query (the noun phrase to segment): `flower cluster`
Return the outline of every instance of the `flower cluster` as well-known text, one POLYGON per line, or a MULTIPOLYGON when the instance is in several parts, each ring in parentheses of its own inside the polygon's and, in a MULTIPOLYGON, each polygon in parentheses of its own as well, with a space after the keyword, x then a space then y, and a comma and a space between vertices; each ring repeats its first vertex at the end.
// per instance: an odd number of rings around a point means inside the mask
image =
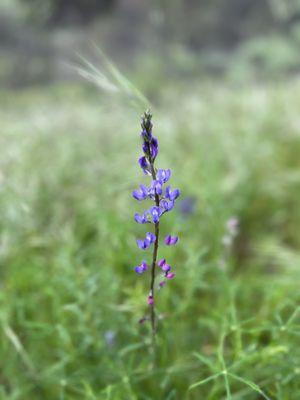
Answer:
MULTIPOLYGON (((135 221, 140 224, 154 224, 154 233, 150 232, 146 233, 145 238, 136 240, 138 247, 143 250, 149 249, 153 244, 153 253, 151 267, 144 261, 133 269, 138 274, 142 274, 150 269, 151 275, 150 292, 148 298, 148 304, 154 306, 154 295, 156 272, 156 266, 161 270, 162 279, 157 288, 162 288, 168 280, 174 278, 175 273, 171 271, 171 266, 163 259, 157 261, 157 256, 159 240, 159 226, 161 218, 164 214, 169 212, 174 208, 175 200, 179 197, 180 193, 179 189, 173 189, 166 183, 170 180, 171 174, 170 169, 157 169, 154 164, 159 150, 158 141, 152 134, 152 115, 148 111, 143 114, 141 125, 142 129, 141 133, 143 156, 139 158, 138 162, 143 172, 151 178, 151 182, 149 186, 141 184, 138 189, 132 192, 133 198, 139 201, 148 200, 152 201, 154 204, 142 213, 136 213, 134 217, 135 221)), ((164 240, 165 245, 169 246, 174 245, 178 242, 178 236, 167 235, 164 240)))

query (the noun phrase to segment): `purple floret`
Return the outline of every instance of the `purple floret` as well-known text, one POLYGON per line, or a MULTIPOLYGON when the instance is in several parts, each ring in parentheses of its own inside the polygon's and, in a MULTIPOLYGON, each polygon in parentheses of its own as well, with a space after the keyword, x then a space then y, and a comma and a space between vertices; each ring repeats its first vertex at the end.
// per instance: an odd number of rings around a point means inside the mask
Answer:
POLYGON ((175 236, 167 235, 165 239, 165 244, 168 245, 175 245, 178 241, 179 237, 178 239, 178 236, 175 236))
POLYGON ((157 180, 161 182, 161 184, 163 184, 167 182, 170 179, 171 175, 171 170, 169 169, 163 170, 165 169, 159 169, 157 172, 157 180))
POLYGON ((165 194, 166 198, 167 198, 172 201, 177 199, 180 195, 180 193, 179 189, 175 189, 172 191, 170 186, 169 185, 166 189, 166 196, 165 194))
POLYGON ((139 201, 144 200, 147 198, 148 194, 148 190, 146 186, 142 185, 140 185, 140 189, 139 190, 135 190, 132 192, 132 196, 137 200, 139 201))
POLYGON ((137 213, 136 213, 134 217, 135 221, 140 224, 144 224, 148 222, 149 222, 147 218, 147 217, 146 213, 144 213, 141 215, 137 213))
POLYGON ((161 200, 160 205, 164 210, 164 212, 166 212, 170 211, 174 208, 175 202, 174 200, 170 201, 165 200, 161 200))
POLYGON ((148 265, 143 261, 142 263, 134 268, 136 273, 141 274, 142 274, 148 269, 148 265))
POLYGON ((155 195, 155 194, 160 195, 158 196, 162 195, 163 190, 162 189, 162 185, 158 180, 154 180, 153 182, 152 180, 151 186, 149 192, 149 193, 153 200, 155 195))
POLYGON ((155 224, 159 222, 159 219, 162 213, 162 209, 161 211, 160 207, 154 206, 152 207, 151 207, 149 211, 152 217, 153 223, 155 223, 155 224))

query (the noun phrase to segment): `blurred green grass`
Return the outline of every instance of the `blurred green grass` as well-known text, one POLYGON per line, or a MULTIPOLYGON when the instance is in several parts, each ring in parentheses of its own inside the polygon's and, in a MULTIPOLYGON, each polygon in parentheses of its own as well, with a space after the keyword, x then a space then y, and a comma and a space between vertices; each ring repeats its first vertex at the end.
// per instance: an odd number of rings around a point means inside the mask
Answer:
POLYGON ((149 349, 149 326, 139 326, 138 320, 146 311, 147 280, 131 271, 141 257, 134 240, 145 230, 135 224, 132 217, 138 206, 131 197, 131 190, 145 179, 138 169, 136 160, 139 154, 139 114, 88 86, 63 84, 14 92, 2 91, 0 98, 1 129, 0 182, 1 227, 0 256, 1 266, 0 399, 42 399, 256 399, 263 398, 261 391, 270 399, 297 400, 300 396, 299 306, 300 184, 299 156, 300 152, 300 80, 294 81, 239 88, 217 83, 170 85, 157 96, 154 112, 155 132, 160 142, 159 166, 173 169, 172 185, 182 188, 182 198, 193 196, 196 200, 196 212, 185 219, 178 210, 164 219, 163 230, 179 233, 182 242, 170 253, 170 261, 176 268, 177 279, 159 293, 158 306, 163 318, 159 326, 158 365, 152 370, 149 349), (222 243, 226 222, 233 215, 240 219, 240 232, 229 255, 225 253, 222 243), (188 387, 216 375, 216 378, 195 387, 188 387))

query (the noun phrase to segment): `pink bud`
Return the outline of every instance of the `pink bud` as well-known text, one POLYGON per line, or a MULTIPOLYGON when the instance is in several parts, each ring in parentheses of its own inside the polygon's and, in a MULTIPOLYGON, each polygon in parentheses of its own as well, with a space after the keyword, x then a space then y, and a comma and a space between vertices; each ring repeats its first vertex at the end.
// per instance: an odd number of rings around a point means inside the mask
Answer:
POLYGON ((147 302, 149 306, 150 305, 153 305, 154 303, 154 301, 153 296, 149 295, 148 298, 147 302))
POLYGON ((174 278, 175 274, 174 272, 171 272, 167 274, 166 277, 167 279, 171 279, 174 278))
POLYGON ((165 287, 166 282, 165 281, 161 281, 159 284, 159 286, 161 289, 164 285, 165 287))

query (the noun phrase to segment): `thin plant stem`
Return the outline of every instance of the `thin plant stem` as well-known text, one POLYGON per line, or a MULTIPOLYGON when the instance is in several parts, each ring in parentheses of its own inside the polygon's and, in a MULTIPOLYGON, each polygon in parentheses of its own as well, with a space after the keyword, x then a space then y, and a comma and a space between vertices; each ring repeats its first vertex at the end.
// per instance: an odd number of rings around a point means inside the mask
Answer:
MULTIPOLYGON (((152 349, 155 354, 156 342, 156 332, 157 326, 155 310, 155 273, 157 257, 159 242, 159 221, 155 225, 155 237, 156 237, 154 245, 152 261, 151 270, 150 292, 154 301, 151 305, 151 314, 150 319, 151 317, 152 342, 152 349)), ((153 162, 151 162, 151 173, 153 180, 156 180, 156 174, 153 162)), ((157 207, 159 207, 160 202, 158 194, 155 194, 155 202, 157 207)))

